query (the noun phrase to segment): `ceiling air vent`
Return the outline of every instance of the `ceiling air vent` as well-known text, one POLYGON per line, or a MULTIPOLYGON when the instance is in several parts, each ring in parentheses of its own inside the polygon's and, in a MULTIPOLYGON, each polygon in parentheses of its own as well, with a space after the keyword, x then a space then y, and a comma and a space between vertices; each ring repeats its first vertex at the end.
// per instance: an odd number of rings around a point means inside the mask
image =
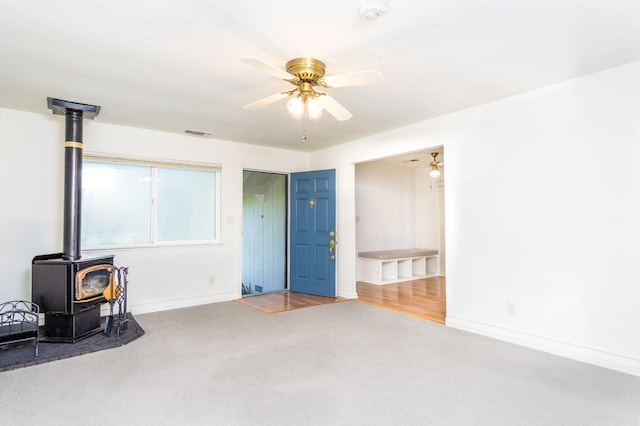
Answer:
POLYGON ((185 133, 196 136, 208 136, 213 135, 213 133, 204 131, 187 129, 186 131, 185 129, 185 133))

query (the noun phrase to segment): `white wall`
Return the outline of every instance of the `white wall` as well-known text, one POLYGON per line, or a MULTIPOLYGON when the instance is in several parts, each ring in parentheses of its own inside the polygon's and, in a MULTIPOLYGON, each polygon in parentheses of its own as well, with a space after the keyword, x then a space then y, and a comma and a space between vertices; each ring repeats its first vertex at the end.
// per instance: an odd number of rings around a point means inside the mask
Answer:
POLYGON ((356 242, 357 252, 395 249, 414 248, 416 239, 416 188, 414 176, 414 170, 381 163, 364 163, 356 165, 355 174, 355 186, 357 229, 356 242))
POLYGON ((439 213, 441 189, 440 181, 434 181, 434 185, 431 186, 427 168, 418 168, 402 167, 374 161, 357 164, 355 168, 356 232, 356 246, 358 252, 410 248, 428 248, 439 249, 440 244, 439 213))
MULTIPOLYGON (((143 157, 212 162, 222 164, 221 187, 221 230, 222 244, 186 247, 164 247, 130 250, 111 250, 117 264, 130 267, 129 305, 134 313, 166 309, 239 298, 241 294, 241 241, 243 168, 282 172, 308 170, 308 154, 217 140, 103 124, 98 116, 94 121, 84 120, 84 135, 85 151, 143 157)), ((0 289, 0 300, 22 298, 31 299, 31 260, 35 255, 60 252, 62 247, 64 132, 64 117, 0 109, 0 177, 2 184, 0 219, 0 269, 3 279, 0 289)), ((102 253, 92 252, 82 256, 98 255, 102 253)))
POLYGON ((338 254, 338 293, 355 294, 356 247, 355 238, 354 163, 442 145, 447 153, 445 212, 447 259, 447 324, 580 360, 640 375, 640 269, 635 265, 640 248, 640 199, 638 195, 640 146, 640 61, 613 69, 321 151, 311 154, 311 168, 337 168, 338 181, 338 226, 341 248, 338 254), (506 315, 506 303, 515 303, 515 316, 506 315))

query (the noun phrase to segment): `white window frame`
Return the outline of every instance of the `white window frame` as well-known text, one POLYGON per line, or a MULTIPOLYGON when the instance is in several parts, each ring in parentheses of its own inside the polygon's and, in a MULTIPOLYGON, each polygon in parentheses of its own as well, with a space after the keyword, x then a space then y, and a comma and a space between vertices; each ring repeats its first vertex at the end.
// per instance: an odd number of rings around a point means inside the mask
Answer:
POLYGON ((222 245, 221 234, 221 210, 220 206, 221 194, 221 184, 222 166, 217 163, 197 162, 177 160, 143 158, 145 157, 119 156, 109 154, 86 152, 83 155, 83 161, 93 161, 107 163, 138 165, 151 167, 151 179, 154 183, 157 179, 157 168, 180 168, 211 171, 216 173, 215 184, 215 202, 214 239, 206 240, 157 241, 157 212, 156 208, 157 192, 157 185, 151 184, 151 194, 150 243, 134 244, 123 244, 92 246, 82 246, 81 251, 101 251, 113 249, 123 249, 177 246, 222 245))

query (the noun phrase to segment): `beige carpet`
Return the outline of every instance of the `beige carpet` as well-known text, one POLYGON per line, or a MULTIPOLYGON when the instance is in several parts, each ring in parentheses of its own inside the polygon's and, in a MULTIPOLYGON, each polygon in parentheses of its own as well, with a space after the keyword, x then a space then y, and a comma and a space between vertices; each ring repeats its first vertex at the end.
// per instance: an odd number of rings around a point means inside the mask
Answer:
POLYGON ((635 377, 467 333, 416 317, 352 301, 347 301, 268 315, 235 301, 135 316, 146 334, 126 346, 17 370, 0 373, 0 425, 27 425, 352 425, 637 425, 640 418, 640 378, 635 377))

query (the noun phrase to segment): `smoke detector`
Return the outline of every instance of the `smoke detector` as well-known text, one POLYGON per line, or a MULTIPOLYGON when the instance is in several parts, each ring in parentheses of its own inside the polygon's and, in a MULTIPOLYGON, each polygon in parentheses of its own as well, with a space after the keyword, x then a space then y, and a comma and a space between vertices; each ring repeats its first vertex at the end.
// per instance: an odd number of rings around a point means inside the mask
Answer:
POLYGON ((371 20, 376 19, 388 12, 388 8, 383 4, 379 2, 371 2, 365 4, 359 9, 359 13, 360 17, 367 20, 371 20))

